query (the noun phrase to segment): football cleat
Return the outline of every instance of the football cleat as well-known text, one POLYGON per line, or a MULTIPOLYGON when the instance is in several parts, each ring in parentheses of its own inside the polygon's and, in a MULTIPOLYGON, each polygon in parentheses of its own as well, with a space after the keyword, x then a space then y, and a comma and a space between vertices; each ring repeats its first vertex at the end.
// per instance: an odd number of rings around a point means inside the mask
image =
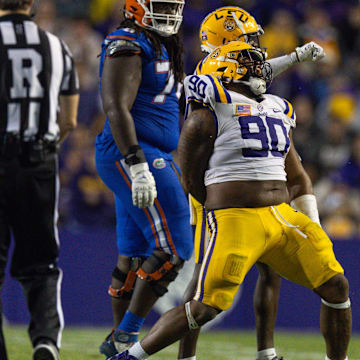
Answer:
POLYGON ((39 342, 35 347, 33 353, 33 360, 58 360, 60 359, 58 350, 56 346, 53 343, 49 342, 39 342))
POLYGON ((118 353, 120 353, 128 349, 135 343, 138 341, 138 332, 133 333, 129 333, 121 330, 115 330, 113 334, 114 342, 114 344, 118 353))
POLYGON ((115 354, 120 353, 130 348, 138 339, 138 333, 130 333, 120 330, 113 330, 106 338, 104 342, 100 345, 99 349, 100 353, 105 355, 107 359, 108 358, 115 355, 115 354))
POLYGON ((108 360, 137 360, 137 358, 131 355, 129 355, 129 351, 127 350, 123 352, 115 355, 107 359, 108 360))
POLYGON ((113 331, 106 337, 105 341, 103 341, 99 348, 99 352, 104 355, 108 358, 112 356, 117 354, 118 352, 115 346, 113 339, 113 331))

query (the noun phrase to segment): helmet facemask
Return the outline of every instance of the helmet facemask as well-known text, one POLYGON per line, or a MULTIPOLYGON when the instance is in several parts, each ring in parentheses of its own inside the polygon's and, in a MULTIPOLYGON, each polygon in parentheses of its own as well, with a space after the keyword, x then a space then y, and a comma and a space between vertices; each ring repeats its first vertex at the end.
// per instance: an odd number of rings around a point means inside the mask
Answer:
POLYGON ((237 59, 239 65, 236 72, 245 75, 239 80, 234 82, 242 83, 249 86, 251 91, 256 95, 260 95, 266 92, 267 87, 270 86, 272 79, 272 69, 269 63, 265 61, 265 53, 259 49, 247 49, 239 52, 237 59))
POLYGON ((138 0, 145 12, 142 21, 142 25, 155 31, 163 36, 170 36, 178 33, 183 17, 182 15, 184 6, 184 0, 138 0))
POLYGON ((202 74, 210 74, 219 78, 225 84, 244 84, 250 87, 250 90, 256 95, 264 94, 268 85, 269 87, 272 80, 272 70, 270 64, 265 61, 265 52, 259 48, 255 48, 245 42, 233 41, 219 47, 207 56, 198 71, 202 74))

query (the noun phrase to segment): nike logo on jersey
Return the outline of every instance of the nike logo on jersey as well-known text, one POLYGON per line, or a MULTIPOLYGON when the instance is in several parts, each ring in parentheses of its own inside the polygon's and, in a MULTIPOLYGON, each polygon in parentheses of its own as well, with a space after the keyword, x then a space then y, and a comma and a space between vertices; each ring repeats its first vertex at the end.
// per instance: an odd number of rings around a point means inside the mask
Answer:
POLYGON ((274 107, 273 112, 278 113, 282 111, 280 110, 275 108, 274 107))

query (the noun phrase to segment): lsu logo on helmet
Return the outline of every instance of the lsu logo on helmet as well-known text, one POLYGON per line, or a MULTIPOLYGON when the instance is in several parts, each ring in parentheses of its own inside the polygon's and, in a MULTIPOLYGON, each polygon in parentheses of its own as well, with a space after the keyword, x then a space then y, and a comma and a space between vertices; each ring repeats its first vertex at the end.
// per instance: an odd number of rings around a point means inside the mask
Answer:
POLYGON ((158 33, 162 36, 169 36, 177 34, 183 19, 182 15, 185 2, 184 0, 126 0, 125 7, 125 16, 130 19, 133 19, 137 25, 141 26, 158 33))
POLYGON ((212 52, 217 47, 231 41, 242 41, 247 42, 254 46, 258 47, 260 46, 258 37, 264 33, 260 25, 256 21, 254 17, 241 8, 233 6, 226 6, 218 9, 209 14, 203 21, 200 27, 200 32, 201 50, 208 53, 212 52), (202 36, 207 33, 206 37, 202 36))
POLYGON ((241 41, 234 41, 218 47, 204 60, 201 70, 201 74, 210 74, 216 76, 224 83, 239 82, 248 81, 250 77, 262 78, 264 82, 271 82, 272 78, 271 66, 265 60, 265 53, 260 49, 241 41))
POLYGON ((226 20, 224 22, 224 27, 226 31, 230 31, 230 32, 235 30, 236 28, 236 24, 234 20, 235 19, 230 18, 226 18, 226 20))

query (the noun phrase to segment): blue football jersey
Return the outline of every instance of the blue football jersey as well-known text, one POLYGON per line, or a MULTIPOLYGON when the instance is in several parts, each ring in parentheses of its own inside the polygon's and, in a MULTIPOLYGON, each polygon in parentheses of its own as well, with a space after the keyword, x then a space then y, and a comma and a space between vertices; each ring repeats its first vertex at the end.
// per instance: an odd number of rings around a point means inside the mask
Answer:
MULTIPOLYGON (((102 43, 102 48, 100 64, 100 90, 102 71, 107 47, 114 41, 124 40, 134 42, 141 50, 140 54, 142 61, 142 80, 135 101, 131 110, 135 125, 137 137, 140 144, 143 148, 151 147, 155 147, 165 152, 169 153, 174 150, 177 146, 179 135, 179 112, 178 99, 176 94, 177 90, 177 84, 170 69, 170 64, 168 55, 165 47, 163 46, 161 55, 156 53, 151 42, 144 33, 136 33, 133 29, 125 28, 121 28, 109 34, 102 43)), ((108 119, 106 119, 105 125, 103 131, 97 137, 96 144, 98 152, 97 156, 100 157, 99 150, 104 158, 112 158, 121 156, 113 139, 108 119)))

